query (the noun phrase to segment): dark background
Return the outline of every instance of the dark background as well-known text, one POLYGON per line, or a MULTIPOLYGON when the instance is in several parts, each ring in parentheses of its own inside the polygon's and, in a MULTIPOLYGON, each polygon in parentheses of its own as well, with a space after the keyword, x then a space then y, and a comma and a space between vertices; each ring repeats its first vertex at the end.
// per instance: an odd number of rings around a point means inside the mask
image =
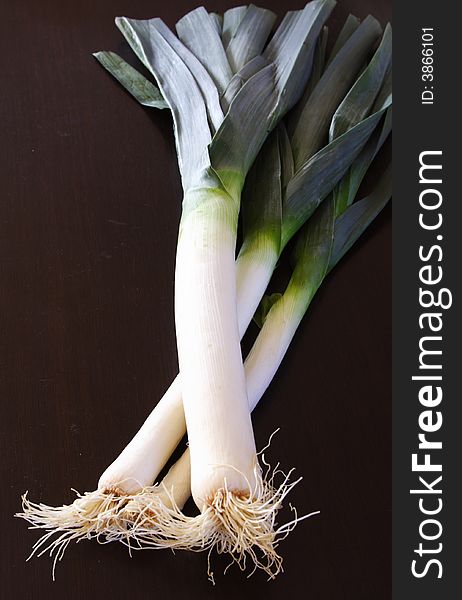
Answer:
MULTIPOLYGON (((1 206, 0 217, 0 392, 3 406, 0 433, 2 443, 0 513, 2 520, 0 595, 4 598, 141 598, 149 595, 172 598, 231 598, 240 597, 297 598, 305 594, 318 599, 383 599, 391 596, 391 209, 387 207, 356 247, 331 274, 314 301, 277 376, 254 415, 255 435, 260 449, 277 426, 281 427, 268 456, 286 467, 295 466, 305 480, 293 491, 292 501, 302 513, 320 509, 322 514, 299 525, 280 548, 286 571, 271 583, 259 572, 249 580, 235 567, 222 577, 227 561, 214 557, 215 588, 206 580, 206 555, 163 552, 136 553, 130 560, 124 547, 85 541, 69 547, 53 584, 47 557, 24 562, 37 535, 12 514, 20 509, 20 494, 29 489, 31 499, 57 505, 73 501, 72 486, 82 492, 94 489, 100 474, 129 440, 177 372, 173 308, 173 271, 181 192, 169 115, 139 107, 91 57, 91 52, 105 48, 131 56, 112 20, 117 14, 140 18, 161 16, 170 26, 197 3, 192 1, 162 3, 149 0, 1 1, 1 32, 0 155, 1 206)), ((383 24, 391 18, 391 0, 340 0, 329 23, 334 34, 350 11, 361 17, 371 11, 383 24)), ((263 4, 280 14, 304 3, 271 0, 263 4)), ((230 2, 207 2, 206 8, 220 12, 234 4, 230 2)), ((243 344, 248 348, 254 329, 243 344)))

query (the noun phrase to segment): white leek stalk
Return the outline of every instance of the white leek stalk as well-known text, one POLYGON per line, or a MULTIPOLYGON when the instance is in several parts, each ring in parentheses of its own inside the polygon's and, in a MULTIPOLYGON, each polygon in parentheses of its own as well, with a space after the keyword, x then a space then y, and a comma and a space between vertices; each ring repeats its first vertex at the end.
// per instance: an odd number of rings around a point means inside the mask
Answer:
POLYGON ((213 503, 222 493, 226 502, 236 494, 248 497, 253 493, 259 498, 259 482, 256 470, 256 451, 246 394, 245 377, 242 362, 236 310, 236 284, 234 258, 239 206, 239 197, 232 198, 223 191, 200 189, 191 192, 185 198, 178 243, 175 282, 175 307, 177 340, 183 401, 191 453, 191 476, 193 497, 200 510, 213 503), (195 207, 189 210, 188 203, 192 203, 195 207))

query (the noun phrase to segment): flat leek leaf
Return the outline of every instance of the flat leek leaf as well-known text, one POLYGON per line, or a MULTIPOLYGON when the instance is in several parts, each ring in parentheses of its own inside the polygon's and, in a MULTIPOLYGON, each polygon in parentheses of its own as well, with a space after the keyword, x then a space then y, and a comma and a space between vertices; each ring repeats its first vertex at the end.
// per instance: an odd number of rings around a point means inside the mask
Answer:
POLYGON ((315 52, 313 68, 310 80, 310 86, 312 81, 314 86, 318 82, 321 77, 326 65, 326 59, 327 45, 329 37, 329 30, 327 26, 324 26, 319 37, 315 52))
POLYGON ((211 12, 209 15, 216 29, 218 34, 221 36, 222 32, 223 22, 223 18, 221 14, 211 12))
POLYGON ((327 272, 329 266, 333 244, 334 232, 334 202, 331 195, 316 211, 300 232, 295 249, 296 263, 288 288, 298 287, 304 290, 306 301, 309 302, 321 284, 327 272))
POLYGON ((168 104, 164 100, 158 88, 150 81, 115 53, 105 51, 101 51, 93 54, 103 67, 142 105, 159 109, 169 108, 168 104))
MULTIPOLYGON (((142 41, 143 39, 148 48, 150 44, 148 39, 149 35, 149 31, 147 31, 147 25, 150 21, 141 21, 135 22, 135 20, 124 17, 116 17, 115 23, 138 58, 149 71, 153 72, 144 48, 142 41), (136 24, 138 22, 140 31, 138 33, 136 24)), ((156 19, 152 19, 151 21, 158 20, 156 19)))
POLYGON ((383 84, 373 106, 372 112, 379 110, 383 107, 391 104, 392 92, 392 70, 390 66, 385 76, 383 84))
POLYGON ((340 188, 336 197, 336 208, 337 214, 341 214, 346 208, 352 204, 366 173, 378 152, 387 138, 391 131, 392 125, 392 110, 390 107, 385 113, 382 125, 376 129, 365 146, 351 166, 347 176, 343 178, 340 188))
POLYGON ((339 215, 353 202, 364 176, 373 160, 385 141, 389 134, 392 126, 391 89, 391 69, 387 76, 377 99, 373 110, 380 110, 385 107, 389 106, 385 113, 385 117, 382 124, 372 135, 370 139, 353 163, 347 174, 343 178, 334 191, 336 207, 336 214, 339 215))
POLYGON ((384 122, 380 134, 379 138, 377 141, 376 147, 373 154, 372 161, 375 157, 390 133, 392 129, 392 108, 390 105, 386 112, 384 122))
POLYGON ((328 38, 328 27, 324 26, 316 45, 311 73, 310 77, 300 100, 291 111, 287 119, 286 126, 291 138, 294 127, 298 121, 303 110, 313 90, 319 82, 325 67, 325 56, 328 38))
POLYGON ((288 13, 268 45, 264 52, 264 56, 275 64, 276 70, 275 76, 276 86, 279 95, 277 105, 274 111, 271 128, 275 126, 280 118, 295 105, 300 98, 311 73, 315 44, 325 22, 335 5, 335 0, 314 0, 305 6, 303 10, 297 13, 288 13))
MULTIPOLYGON (((367 17, 347 41, 327 68, 299 114, 297 122, 291 125, 293 133, 291 139, 296 169, 300 168, 306 161, 318 151, 327 140, 330 123, 345 95, 351 87, 378 38, 381 32, 380 24, 372 17, 367 17)), ((361 96, 354 94, 350 105, 358 105, 357 114, 363 113, 371 108, 366 98, 366 105, 361 96)))
POLYGON ((212 127, 212 134, 216 131, 220 125, 224 116, 221 108, 218 90, 212 79, 207 71, 196 57, 182 43, 161 20, 157 20, 156 27, 185 64, 195 79, 202 93, 212 127))
MULTIPOLYGON (((293 114, 300 105, 300 111, 306 103, 313 90, 318 83, 325 69, 325 62, 328 37, 328 27, 324 26, 317 43, 314 56, 312 69, 310 78, 306 86, 301 100, 293 110, 293 114)), ((294 117, 294 122, 298 121, 298 116, 294 117)))
POLYGON ((222 42, 225 49, 226 49, 232 37, 237 30, 238 27, 247 10, 248 6, 238 6, 225 11, 223 18, 222 37, 222 42))
POLYGON ((329 135, 329 139, 331 140, 343 133, 362 119, 370 112, 378 96, 388 72, 391 60, 391 27, 387 24, 379 47, 368 65, 338 108, 332 120, 329 135))
POLYGON ((284 45, 288 36, 290 35, 299 19, 301 12, 300 10, 296 11, 288 11, 284 16, 281 22, 272 37, 264 53, 267 59, 271 61, 275 59, 277 55, 284 51, 284 45))
POLYGON ((256 325, 261 329, 266 319, 268 314, 275 303, 276 303, 282 298, 282 294, 278 293, 275 293, 270 295, 264 295, 257 309, 253 318, 256 325))
POLYGON ((324 71, 331 62, 334 57, 343 46, 358 27, 360 23, 359 19, 350 14, 347 19, 339 35, 336 40, 333 48, 327 60, 327 56, 328 27, 324 27, 319 39, 314 59, 313 71, 301 101, 292 112, 293 116, 291 120, 294 123, 298 122, 299 115, 309 96, 320 79, 324 71))
MULTIPOLYGON (((212 138, 208 123, 207 112, 202 94, 192 74, 178 54, 161 33, 165 34, 165 25, 158 19, 154 19, 141 21, 123 18, 117 18, 116 23, 134 50, 155 76, 162 94, 172 111, 179 166, 182 178, 183 187, 185 190, 196 184, 210 164, 206 149, 212 138)), ((176 40, 177 45, 182 43, 176 40)))
MULTIPOLYGON (((347 208, 349 199, 350 184, 351 166, 344 176, 336 186, 333 191, 333 195, 335 200, 336 216, 338 216, 343 213, 346 208, 347 208)), ((364 151, 368 144, 366 144, 360 154, 364 151)), ((358 157, 356 160, 358 160, 359 156, 358 157)))
POLYGON ((217 31, 212 19, 203 6, 193 10, 180 19, 176 24, 176 28, 178 36, 183 43, 197 58, 209 73, 216 85, 220 93, 224 92, 233 74, 226 55, 221 38, 217 31))
POLYGON ((209 153, 212 166, 217 173, 223 185, 231 195, 239 193, 247 173, 268 134, 268 120, 277 99, 277 94, 274 84, 274 66, 270 64, 251 77, 244 85, 234 99, 220 128, 215 135, 209 149, 209 153))
POLYGON ((321 149, 298 170, 288 185, 283 204, 283 212, 282 235, 281 243, 283 248, 295 233, 311 215, 320 203, 332 190, 345 174, 353 161, 358 155, 364 146, 380 120, 386 109, 386 107, 368 117, 321 149))
POLYGON ((212 134, 218 128, 223 119, 223 113, 220 105, 218 91, 209 74, 197 59, 178 39, 160 19, 155 19, 140 21, 132 19, 118 18, 116 24, 123 34, 139 59, 143 62, 152 73, 156 76, 151 64, 145 52, 151 55, 155 52, 152 41, 149 37, 149 29, 156 29, 168 43, 194 77, 203 97, 212 129, 212 134))
POLYGON ((353 34, 360 25, 360 19, 353 15, 349 14, 334 44, 328 59, 327 64, 328 66, 332 61, 333 59, 339 51, 353 34))
POLYGON ((254 242, 256 237, 262 236, 273 243, 278 252, 280 246, 282 211, 281 167, 280 147, 280 126, 272 132, 264 144, 247 176, 242 197, 241 209, 243 229, 243 246, 240 253, 245 253, 246 247, 254 242))
POLYGON ((284 198, 286 192, 286 188, 294 174, 294 163, 292 150, 286 128, 283 122, 278 125, 277 132, 278 130, 279 149, 281 168, 281 186, 284 198))
POLYGON ((269 10, 250 5, 247 9, 236 30, 229 42, 226 49, 226 54, 233 73, 237 73, 241 69, 252 59, 261 54, 272 29, 276 19, 276 15, 269 10))
POLYGON ((255 74, 269 64, 267 60, 260 55, 251 60, 237 73, 232 77, 221 99, 221 105, 224 112, 227 112, 229 106, 237 93, 242 87, 248 79, 249 79, 255 74))
MULTIPOLYGON (((212 79, 207 71, 195 56, 182 43, 160 19, 154 19, 143 21, 139 21, 131 19, 126 19, 131 25, 134 31, 141 30, 143 37, 143 50, 152 53, 156 51, 149 37, 149 29, 155 29, 163 37, 186 66, 195 79, 204 99, 209 119, 213 129, 212 133, 219 127, 223 119, 223 114, 220 104, 218 91, 212 79)), ((116 20, 117 25, 130 43, 125 31, 127 27, 123 27, 123 21, 116 20)), ((153 72, 150 62, 145 55, 145 58, 148 69, 153 72)), ((136 51, 136 46, 132 48, 136 51)))
POLYGON ((380 212, 389 200, 392 193, 392 186, 391 167, 389 166, 383 174, 373 192, 367 197, 354 203, 341 215, 335 220, 334 243, 329 265, 330 271, 351 247, 368 226, 380 212))

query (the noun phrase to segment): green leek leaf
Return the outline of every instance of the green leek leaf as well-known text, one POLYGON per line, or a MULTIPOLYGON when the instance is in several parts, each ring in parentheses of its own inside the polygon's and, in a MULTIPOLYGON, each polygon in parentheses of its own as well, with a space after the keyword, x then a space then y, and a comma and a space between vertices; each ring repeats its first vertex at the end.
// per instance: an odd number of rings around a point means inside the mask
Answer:
POLYGON ((235 96, 248 79, 249 79, 255 74, 269 64, 267 60, 260 55, 252 59, 233 76, 228 85, 221 99, 221 105, 224 112, 227 112, 231 103, 235 96))
POLYGON ((335 204, 331 195, 316 211, 300 232, 295 249, 296 263, 294 271, 287 289, 302 289, 308 303, 321 284, 327 272, 330 262, 334 236, 335 204))
POLYGON ((165 26, 160 19, 154 19, 141 21, 123 18, 117 18, 116 23, 134 50, 155 76, 162 94, 172 111, 180 172, 184 189, 198 185, 210 163, 209 158, 205 149, 211 140, 211 136, 206 108, 202 94, 191 72, 175 50, 182 43, 172 34, 168 35, 165 26))
POLYGON ((369 167, 391 131, 392 125, 392 110, 390 107, 385 113, 382 125, 377 128, 361 152, 352 164, 347 175, 343 178, 335 192, 336 202, 336 215, 341 214, 346 208, 352 204, 362 181, 369 167))
POLYGON ((216 29, 219 36, 221 37, 222 33, 223 22, 223 18, 221 14, 211 12, 209 15, 216 29))
POLYGON ((114 52, 101 51, 93 54, 103 67, 142 105, 159 109, 169 108, 168 104, 164 100, 158 88, 151 82, 114 52))
POLYGON ((213 20, 203 6, 193 10, 180 19, 176 25, 176 30, 179 38, 183 43, 197 58, 209 73, 216 85, 220 93, 223 93, 232 77, 233 73, 229 63, 220 37, 214 25, 213 20))
POLYGON ((282 248, 300 227, 310 216, 321 202, 341 179, 364 146, 386 110, 387 106, 368 117, 321 149, 298 170, 288 185, 283 205, 282 242, 282 248))
POLYGON ((277 252, 279 251, 281 235, 282 205, 281 172, 282 168, 280 152, 280 138, 283 127, 281 123, 269 136, 258 155, 247 176, 242 198, 241 208, 243 231, 243 246, 240 253, 246 252, 246 247, 253 244, 256 237, 263 236, 275 246, 277 252))
POLYGON ((296 13, 288 13, 266 48, 264 52, 264 57, 274 63, 276 70, 275 76, 276 86, 279 95, 277 105, 274 111, 271 129, 275 126, 280 118, 291 109, 300 98, 311 73, 315 44, 325 22, 335 5, 335 0, 314 0, 307 4, 303 10, 296 13))
POLYGON ((262 53, 267 40, 270 34, 276 19, 276 15, 269 10, 250 5, 247 9, 236 30, 229 42, 226 49, 226 54, 233 73, 237 72, 251 60, 262 53))
MULTIPOLYGON (((152 68, 156 63, 156 43, 162 43, 162 37, 169 47, 172 58, 172 73, 166 73, 172 85, 174 85, 174 68, 179 87, 182 83, 181 78, 183 72, 188 79, 187 70, 194 78, 197 86, 200 90, 207 112, 212 129, 212 134, 219 126, 223 118, 223 113, 220 105, 218 91, 209 74, 199 61, 181 42, 160 19, 140 20, 123 18, 116 18, 116 24, 138 57, 153 74, 157 80, 156 68, 152 68), (183 67, 179 68, 178 61, 184 63, 183 67), (174 60, 172 52, 177 56, 174 60)), ((166 49, 165 42, 163 48, 166 49)))
POLYGON ((274 66, 270 64, 251 77, 244 85, 233 100, 220 128, 215 135, 209 147, 209 153, 212 165, 224 186, 232 196, 240 192, 246 174, 259 151, 268 133, 268 119, 277 99, 277 92, 274 85, 274 66))
POLYGON ((313 90, 318 83, 322 75, 325 68, 325 61, 328 37, 328 27, 324 26, 317 43, 314 56, 312 71, 304 92, 302 98, 293 110, 293 116, 292 118, 293 122, 297 122, 300 113, 307 101, 313 90))
POLYGON ((372 112, 379 110, 384 106, 391 104, 392 90, 392 71, 391 64, 385 76, 383 84, 376 99, 373 107, 372 112))
POLYGON ((285 197, 287 186, 293 177, 294 175, 294 162, 292 150, 286 128, 283 122, 281 122, 278 127, 278 132, 279 148, 281 167, 281 186, 283 193, 283 197, 285 197))
MULTIPOLYGON (((291 142, 294 154, 296 170, 302 165, 322 147, 326 140, 330 123, 345 95, 352 85, 357 75, 381 32, 381 28, 378 22, 372 17, 367 17, 347 41, 327 68, 302 109, 296 123, 292 125, 292 131, 291 142)), ((354 106, 359 114, 367 113, 370 108, 370 104, 357 94, 353 94, 349 105, 354 106)))
POLYGON ((392 193, 392 185, 391 168, 389 166, 379 180, 378 184, 370 195, 363 199, 354 203, 349 207, 337 218, 335 222, 334 243, 329 265, 330 271, 351 247, 363 232, 384 207, 390 198, 392 193))
POLYGON ((388 72, 391 60, 391 27, 387 24, 379 47, 368 65, 338 108, 333 117, 328 138, 331 140, 343 133, 364 118, 371 110, 378 96, 388 72))
POLYGON ((237 29, 247 10, 248 6, 239 6, 226 10, 223 17, 222 38, 222 42, 225 49, 226 49, 231 39, 237 30, 237 29))
POLYGON ((333 59, 360 25, 360 19, 353 15, 349 14, 334 44, 328 59, 326 67, 331 63, 333 59))

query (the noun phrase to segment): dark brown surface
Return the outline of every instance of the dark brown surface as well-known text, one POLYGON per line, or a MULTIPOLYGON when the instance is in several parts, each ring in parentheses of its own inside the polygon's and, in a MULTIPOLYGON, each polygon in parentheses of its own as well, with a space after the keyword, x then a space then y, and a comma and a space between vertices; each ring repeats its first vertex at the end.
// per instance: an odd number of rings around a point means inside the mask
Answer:
MULTIPOLYGON (((205 555, 145 552, 129 558, 125 547, 85 541, 69 548, 52 584, 50 562, 45 557, 24 563, 31 546, 38 536, 11 515, 20 508, 20 494, 28 488, 32 499, 58 505, 72 501, 71 486, 81 491, 94 489, 99 475, 130 438, 177 372, 173 314, 173 266, 181 195, 169 115, 140 108, 98 65, 89 53, 103 48, 129 54, 113 24, 113 16, 162 17, 171 25, 197 3, 110 0, 67 2, 59 0, 1 2, 2 91, 0 97, 1 144, 0 281, 1 340, 0 381, 3 412, 1 423, 3 492, 0 497, 2 545, 0 596, 4 598, 48 599, 115 598, 253 598, 382 599, 390 597, 391 500, 390 495, 390 341, 390 253, 391 221, 388 207, 357 247, 331 275, 316 298, 276 378, 253 418, 259 448, 279 425, 270 454, 272 460, 280 459, 283 466, 294 465, 305 480, 294 490, 292 500, 302 513, 321 508, 322 515, 301 524, 281 547, 286 572, 271 584, 259 573, 249 580, 234 567, 223 577, 224 560, 214 559, 217 584, 214 589, 207 580, 205 555)), ((360 16, 372 11, 383 23, 391 16, 390 0, 343 0, 330 21, 335 31, 350 10, 360 16)), ((263 3, 279 13, 303 3, 273 0, 263 3)), ((233 2, 212 2, 207 7, 221 12, 233 2)))

